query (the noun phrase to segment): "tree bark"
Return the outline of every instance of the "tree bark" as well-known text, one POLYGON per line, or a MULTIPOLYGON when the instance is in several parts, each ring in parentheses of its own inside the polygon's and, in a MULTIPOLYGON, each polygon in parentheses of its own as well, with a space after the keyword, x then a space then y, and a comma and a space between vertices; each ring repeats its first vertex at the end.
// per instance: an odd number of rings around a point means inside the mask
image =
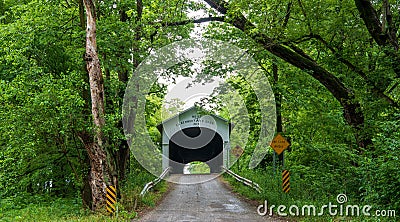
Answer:
POLYGON ((383 46, 392 45, 396 51, 400 48, 397 42, 397 38, 395 33, 393 33, 392 21, 389 4, 387 1, 384 1, 384 10, 385 12, 383 16, 383 21, 386 21, 387 24, 382 24, 379 16, 377 12, 374 8, 370 0, 355 0, 355 4, 360 14, 360 16, 363 20, 369 33, 378 45, 383 46))
POLYGON ((104 138, 102 130, 105 124, 104 99, 104 94, 103 77, 97 52, 96 35, 96 15, 95 6, 92 0, 83 0, 86 12, 86 52, 85 56, 86 66, 89 75, 89 79, 91 98, 92 107, 91 107, 94 126, 94 141, 92 136, 87 133, 81 133, 80 137, 88 154, 90 162, 89 181, 91 190, 92 202, 91 207, 93 211, 99 210, 105 203, 105 190, 106 188, 105 177, 108 167, 107 168, 106 154, 104 150, 104 138))
MULTIPOLYGON (((339 102, 343 108, 343 115, 348 124, 353 128, 354 133, 358 146, 364 149, 373 144, 370 136, 364 132, 364 116, 360 104, 356 99, 353 91, 345 86, 337 77, 319 65, 319 64, 303 51, 294 45, 282 45, 266 35, 267 34, 251 31, 256 29, 255 25, 249 22, 242 14, 238 13, 229 18, 228 22, 245 33, 258 43, 263 46, 263 48, 287 62, 295 66, 308 73, 322 84, 339 102)), ((220 13, 226 15, 228 6, 226 2, 219 0, 203 0, 220 13)))

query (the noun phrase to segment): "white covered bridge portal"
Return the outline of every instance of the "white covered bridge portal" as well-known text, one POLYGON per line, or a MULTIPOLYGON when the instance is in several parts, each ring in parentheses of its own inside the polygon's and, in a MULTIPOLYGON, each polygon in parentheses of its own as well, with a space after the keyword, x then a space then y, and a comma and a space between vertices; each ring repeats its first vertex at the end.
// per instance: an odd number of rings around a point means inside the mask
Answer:
POLYGON ((183 173, 183 169, 186 164, 195 161, 200 161, 206 163, 209 167, 211 173, 217 173, 221 172, 221 167, 224 166, 228 168, 230 144, 229 139, 231 124, 225 119, 216 115, 207 113, 206 111, 196 106, 194 106, 162 122, 158 127, 162 135, 162 150, 163 154, 162 161, 162 166, 164 170, 171 165, 171 173, 183 173))

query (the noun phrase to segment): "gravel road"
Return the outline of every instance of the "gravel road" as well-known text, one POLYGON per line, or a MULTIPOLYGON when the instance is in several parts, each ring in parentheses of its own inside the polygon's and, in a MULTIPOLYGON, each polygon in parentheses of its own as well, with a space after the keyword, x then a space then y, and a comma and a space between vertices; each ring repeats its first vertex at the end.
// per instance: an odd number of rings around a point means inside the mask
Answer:
POLYGON ((278 221, 268 217, 258 216, 256 207, 252 206, 238 198, 221 183, 214 175, 173 175, 171 179, 178 181, 179 184, 174 185, 172 189, 158 206, 143 217, 138 221, 149 222, 240 222, 255 221, 253 222, 278 221), (189 184, 195 181, 206 181, 209 177, 210 181, 194 184, 189 184))

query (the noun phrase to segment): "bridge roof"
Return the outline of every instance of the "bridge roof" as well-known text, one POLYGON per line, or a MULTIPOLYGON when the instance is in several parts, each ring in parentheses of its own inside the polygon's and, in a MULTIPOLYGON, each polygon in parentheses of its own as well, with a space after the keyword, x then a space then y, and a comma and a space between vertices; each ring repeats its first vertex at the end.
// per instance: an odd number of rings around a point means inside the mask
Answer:
POLYGON ((196 110, 197 113, 207 115, 213 116, 213 117, 218 119, 224 122, 228 123, 229 121, 226 119, 211 112, 201 107, 195 105, 193 106, 188 108, 169 118, 163 121, 158 125, 157 124, 157 128, 161 133, 164 124, 185 113, 189 112, 193 110, 196 110), (200 111, 201 113, 198 112, 200 111))

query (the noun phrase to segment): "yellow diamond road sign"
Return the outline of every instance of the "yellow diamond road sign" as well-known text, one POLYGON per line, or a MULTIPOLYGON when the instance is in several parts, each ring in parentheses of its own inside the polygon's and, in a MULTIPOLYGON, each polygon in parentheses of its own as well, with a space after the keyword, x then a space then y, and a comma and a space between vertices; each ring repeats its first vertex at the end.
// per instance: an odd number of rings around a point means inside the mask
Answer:
POLYGON ((279 155, 290 145, 286 140, 286 139, 279 134, 272 140, 272 141, 270 146, 274 149, 277 154, 279 155))

